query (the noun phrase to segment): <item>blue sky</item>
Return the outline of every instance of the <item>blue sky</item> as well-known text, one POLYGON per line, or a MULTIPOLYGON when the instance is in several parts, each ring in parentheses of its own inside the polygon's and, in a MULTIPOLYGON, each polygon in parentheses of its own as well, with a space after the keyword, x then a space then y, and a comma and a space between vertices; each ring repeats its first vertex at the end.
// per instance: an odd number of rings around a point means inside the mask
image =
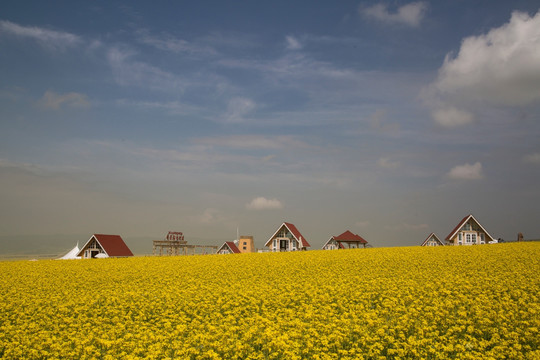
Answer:
POLYGON ((237 226, 242 234, 255 236, 256 245, 261 247, 283 221, 293 222, 316 249, 330 237, 349 229, 377 246, 419 245, 432 231, 444 238, 463 217, 472 212, 493 236, 513 240, 520 231, 528 238, 539 238, 540 190, 540 7, 537 1, 494 1, 408 2, 404 1, 192 2, 27 2, 5 1, 0 20, 0 237, 65 234, 84 241, 93 233, 112 233, 130 237, 162 238, 168 230, 183 231, 188 238, 217 243, 235 238, 237 226))

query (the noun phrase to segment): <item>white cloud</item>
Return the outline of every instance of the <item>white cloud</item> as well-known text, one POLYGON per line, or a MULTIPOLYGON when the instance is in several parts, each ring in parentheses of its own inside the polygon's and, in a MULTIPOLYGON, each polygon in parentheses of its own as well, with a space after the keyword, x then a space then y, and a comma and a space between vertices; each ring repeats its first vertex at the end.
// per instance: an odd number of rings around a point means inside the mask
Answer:
POLYGON ((461 180, 477 180, 483 178, 482 165, 479 161, 474 164, 470 165, 472 164, 467 163, 463 165, 459 165, 452 168, 448 174, 450 178, 461 180))
POLYGON ((82 148, 73 152, 84 152, 84 158, 91 163, 85 166, 100 167, 113 167, 115 161, 123 164, 121 169, 128 169, 130 164, 137 163, 136 167, 129 170, 135 172, 140 176, 157 171, 163 172, 163 168, 172 176, 192 177, 194 178, 203 174, 214 176, 219 175, 221 179, 234 177, 244 179, 251 176, 257 179, 258 174, 276 171, 275 167, 287 166, 287 163, 273 161, 269 162, 270 158, 264 158, 264 154, 255 153, 248 151, 231 151, 226 148, 218 148, 209 143, 195 141, 194 143, 188 142, 179 146, 162 148, 141 145, 127 141, 101 140, 87 140, 83 143, 73 144, 74 149, 82 148), (248 174, 238 169, 250 169, 248 174))
MULTIPOLYGON (((300 95, 299 100, 294 103, 295 108, 272 112, 272 125, 279 125, 335 123, 341 121, 348 121, 352 118, 365 119, 366 103, 358 102, 359 98, 377 99, 374 102, 387 104, 402 103, 404 98, 409 98, 413 96, 425 85, 425 80, 411 74, 396 72, 389 73, 380 71, 357 71, 351 68, 341 67, 329 62, 320 61, 303 52, 289 51, 286 55, 275 60, 229 59, 220 60, 219 64, 226 68, 239 69, 258 72, 262 75, 265 87, 272 88, 278 87, 285 90, 284 94, 300 95), (371 84, 368 88, 364 84, 371 84)), ((380 122, 375 121, 372 126, 374 130, 394 134, 400 131, 400 124, 392 121, 380 122)), ((271 97, 258 107, 262 108, 261 115, 274 108, 271 97)), ((266 119, 262 116, 255 119, 260 121, 266 119)))
POLYGON ((173 101, 135 101, 123 98, 115 101, 116 104, 121 107, 127 107, 132 108, 136 107, 146 111, 149 110, 156 110, 163 111, 170 115, 190 115, 194 113, 198 113, 210 118, 212 114, 209 109, 186 102, 182 102, 177 100, 173 101))
POLYGON ((248 134, 244 135, 220 136, 199 138, 194 140, 194 143, 211 146, 219 146, 240 149, 258 149, 277 150, 285 148, 304 148, 309 146, 306 143, 293 136, 287 135, 267 136, 252 134, 248 134))
POLYGON ((521 12, 514 12, 509 22, 498 28, 493 29, 484 35, 467 37, 463 40, 457 56, 447 55, 434 85, 443 101, 486 101, 493 104, 516 106, 537 102, 540 98, 540 11, 533 17, 521 12))
POLYGON ((230 100, 228 104, 227 113, 226 111, 225 121, 233 123, 243 122, 245 119, 244 117, 254 111, 257 107, 255 102, 250 99, 242 97, 237 97, 230 100))
POLYGON ((454 127, 471 123, 474 119, 473 115, 465 110, 461 110, 451 106, 447 106, 433 111, 432 114, 433 119, 439 124, 445 127, 454 127))
POLYGON ((8 160, 4 158, 0 158, 0 169, 4 168, 5 169, 12 169, 19 170, 27 172, 36 173, 41 173, 43 169, 35 164, 27 163, 15 162, 8 160))
POLYGON ((287 49, 292 50, 298 50, 302 48, 303 47, 299 40, 295 37, 291 36, 286 36, 287 49))
POLYGON ((524 161, 527 163, 538 164, 540 164, 540 153, 533 153, 524 157, 524 161))
POLYGON ((33 27, 22 26, 8 21, 0 21, 0 28, 1 32, 32 39, 36 41, 43 46, 49 48, 58 50, 61 49, 78 44, 81 40, 79 36, 70 33, 46 29, 33 26, 33 27))
POLYGON ((169 91, 182 91, 184 87, 179 79, 174 74, 162 70, 154 66, 142 62, 134 61, 131 59, 135 54, 133 51, 122 49, 116 47, 109 50, 107 56, 108 61, 113 71, 114 78, 118 84, 125 86, 129 86, 133 85, 143 87, 148 87, 154 90, 169 91))
POLYGON ((197 216, 191 216, 190 219, 193 222, 201 224, 210 224, 223 221, 223 219, 221 215, 219 210, 212 208, 208 208, 204 210, 204 211, 201 215, 197 216))
POLYGON ((400 7, 394 12, 389 11, 387 4, 376 4, 372 6, 366 7, 361 6, 359 9, 360 13, 369 18, 373 18, 379 21, 389 24, 396 24, 405 25, 413 27, 418 27, 424 16, 427 9, 427 3, 423 2, 412 2, 414 3, 407 4, 400 7))
POLYGON ((216 51, 212 48, 208 46, 193 43, 183 39, 179 39, 167 34, 160 36, 155 36, 150 34, 144 30, 139 31, 139 41, 144 44, 152 46, 159 50, 168 51, 175 53, 179 53, 195 55, 215 55, 216 51))
POLYGON ((283 206, 282 203, 278 200, 274 198, 275 199, 268 199, 264 197, 258 197, 253 199, 250 203, 246 204, 246 208, 254 210, 276 209, 280 209, 284 207, 283 206))
POLYGON ((58 110, 63 106, 74 107, 88 107, 90 104, 86 95, 74 92, 67 93, 63 94, 59 94, 54 92, 50 90, 47 90, 39 101, 39 105, 45 108, 49 109, 58 110))

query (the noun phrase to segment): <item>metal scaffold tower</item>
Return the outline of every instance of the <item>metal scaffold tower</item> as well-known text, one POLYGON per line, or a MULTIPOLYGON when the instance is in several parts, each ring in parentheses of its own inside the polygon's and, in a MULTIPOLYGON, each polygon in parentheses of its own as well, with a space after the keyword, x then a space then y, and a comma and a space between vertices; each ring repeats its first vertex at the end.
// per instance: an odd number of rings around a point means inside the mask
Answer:
POLYGON ((165 239, 166 240, 153 240, 153 255, 166 256, 191 255, 195 255, 197 249, 201 249, 203 254, 215 254, 218 247, 214 245, 196 245, 187 243, 182 232, 177 232, 169 231, 165 239))

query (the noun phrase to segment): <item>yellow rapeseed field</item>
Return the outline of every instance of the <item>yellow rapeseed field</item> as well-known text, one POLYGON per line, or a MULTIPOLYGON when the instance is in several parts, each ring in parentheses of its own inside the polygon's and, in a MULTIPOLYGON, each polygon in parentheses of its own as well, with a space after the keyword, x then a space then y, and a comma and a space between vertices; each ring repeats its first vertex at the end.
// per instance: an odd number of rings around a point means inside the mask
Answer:
POLYGON ((0 262, 0 358, 7 359, 363 359, 540 359, 540 243, 515 243, 464 247, 359 249, 353 250, 176 257, 145 257, 72 261, 0 262))

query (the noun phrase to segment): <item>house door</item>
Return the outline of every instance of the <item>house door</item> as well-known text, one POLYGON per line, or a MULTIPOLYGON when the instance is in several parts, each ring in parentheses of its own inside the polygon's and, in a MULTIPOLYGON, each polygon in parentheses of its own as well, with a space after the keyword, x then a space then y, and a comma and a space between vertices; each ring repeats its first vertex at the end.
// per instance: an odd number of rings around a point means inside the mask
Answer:
POLYGON ((91 250, 91 258, 95 258, 99 253, 99 250, 91 250))
POLYGON ((288 251, 289 249, 289 240, 280 240, 280 251, 288 251))

